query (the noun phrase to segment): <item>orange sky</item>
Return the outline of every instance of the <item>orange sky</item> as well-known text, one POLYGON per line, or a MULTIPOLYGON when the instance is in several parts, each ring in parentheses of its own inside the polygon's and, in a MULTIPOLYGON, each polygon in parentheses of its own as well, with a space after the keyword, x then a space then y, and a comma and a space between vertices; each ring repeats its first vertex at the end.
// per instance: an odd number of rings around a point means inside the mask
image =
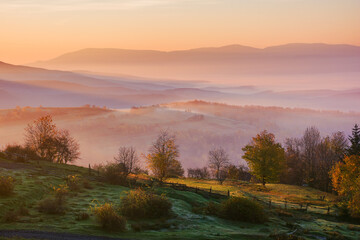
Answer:
POLYGON ((340 43, 360 45, 360 0, 354 0, 64 0, 60 1, 38 0, 0 0, 0 61, 18 64, 22 64, 52 58, 67 52, 89 47, 108 48, 149 49, 170 50, 212 46, 220 46, 230 44, 239 44, 257 47, 263 47, 295 42, 307 42, 340 43))

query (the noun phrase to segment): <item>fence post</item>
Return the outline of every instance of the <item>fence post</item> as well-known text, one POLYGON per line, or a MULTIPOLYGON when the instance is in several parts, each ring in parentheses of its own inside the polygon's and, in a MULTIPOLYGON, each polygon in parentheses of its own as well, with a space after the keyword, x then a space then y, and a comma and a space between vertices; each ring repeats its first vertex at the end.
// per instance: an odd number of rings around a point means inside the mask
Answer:
POLYGON ((329 215, 330 213, 330 206, 328 206, 327 214, 329 215))
POLYGON ((230 197, 230 190, 228 190, 228 192, 227 196, 230 197))
POLYGON ((198 193, 198 189, 199 188, 195 187, 195 192, 198 193))
POLYGON ((89 163, 89 176, 91 176, 91 165, 89 163))
POLYGON ((269 208, 271 208, 271 200, 269 200, 269 208))
POLYGON ((209 194, 211 197, 212 188, 213 187, 210 187, 209 194))

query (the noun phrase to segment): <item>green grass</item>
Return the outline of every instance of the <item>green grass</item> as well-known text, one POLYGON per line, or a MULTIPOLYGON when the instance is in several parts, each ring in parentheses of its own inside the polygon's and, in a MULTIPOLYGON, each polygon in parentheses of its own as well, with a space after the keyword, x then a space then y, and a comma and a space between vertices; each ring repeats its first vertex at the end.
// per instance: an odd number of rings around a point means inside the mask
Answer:
MULTIPOLYGON (((90 212, 90 206, 96 202, 112 202, 116 204, 120 202, 120 197, 125 195, 130 189, 125 187, 106 184, 98 181, 94 176, 88 177, 88 169, 76 166, 47 163, 41 163, 41 167, 34 162, 10 169, 1 167, 1 163, 10 163, 4 159, 0 159, 0 174, 13 176, 16 180, 14 194, 8 197, 0 197, 0 229, 14 230, 19 229, 26 230, 30 229, 59 232, 127 238, 132 239, 261 239, 267 239, 271 233, 291 232, 294 226, 302 231, 303 236, 309 239, 315 239, 310 236, 329 236, 336 232, 350 239, 358 239, 360 235, 360 225, 344 223, 332 216, 328 216, 320 211, 301 212, 294 209, 289 211, 293 217, 277 215, 278 209, 265 207, 270 220, 263 224, 253 224, 241 222, 235 222, 193 213, 191 209, 195 206, 202 206, 211 201, 220 201, 215 199, 207 198, 195 193, 175 190, 170 188, 157 187, 153 190, 160 194, 165 194, 173 204, 171 219, 165 219, 142 221, 128 221, 128 231, 123 233, 107 232, 101 229, 90 212), (71 193, 67 198, 67 212, 63 215, 48 215, 41 213, 37 210, 37 202, 51 194, 52 186, 64 184, 67 176, 77 174, 89 180, 92 189, 83 188, 77 193, 71 193), (15 223, 6 223, 1 220, 7 211, 15 210, 25 205, 29 210, 29 216, 21 216, 15 223), (76 220, 77 215, 83 212, 90 213, 90 218, 82 221, 76 220), (138 232, 131 230, 131 224, 143 225, 145 230, 138 232)), ((226 181, 222 186, 215 181, 186 179, 171 179, 168 181, 181 183, 191 186, 206 189, 210 188, 214 191, 225 193, 229 190, 233 196, 256 197, 265 200, 269 199, 280 202, 286 198, 292 201, 310 201, 314 203, 318 202, 318 197, 324 193, 311 188, 274 184, 269 184, 266 191, 262 189, 260 185, 241 182, 226 181)), ((332 203, 334 196, 327 194, 328 203, 332 203)))

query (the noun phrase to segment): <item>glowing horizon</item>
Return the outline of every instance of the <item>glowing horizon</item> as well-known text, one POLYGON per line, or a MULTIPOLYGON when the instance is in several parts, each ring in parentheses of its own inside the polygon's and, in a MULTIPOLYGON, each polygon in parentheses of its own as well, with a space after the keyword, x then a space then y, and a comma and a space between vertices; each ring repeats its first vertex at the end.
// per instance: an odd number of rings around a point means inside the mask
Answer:
POLYGON ((18 64, 50 59, 65 53, 86 48, 110 48, 162 50, 167 51, 189 49, 203 47, 215 47, 236 44, 260 48, 291 43, 319 43, 360 45, 360 34, 359 27, 360 17, 358 13, 360 9, 360 1, 322 0, 315 1, 307 0, 166 0, 108 0, 104 1, 94 0, 64 0, 60 2, 41 0, 2 0, 0 4, 1 35, 0 42, 0 61, 18 64))

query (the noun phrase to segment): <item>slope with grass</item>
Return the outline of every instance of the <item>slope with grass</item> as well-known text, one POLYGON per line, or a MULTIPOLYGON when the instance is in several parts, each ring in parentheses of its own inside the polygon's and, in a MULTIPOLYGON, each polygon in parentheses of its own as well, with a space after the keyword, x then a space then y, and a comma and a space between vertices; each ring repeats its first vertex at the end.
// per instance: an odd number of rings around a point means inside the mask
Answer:
MULTIPOLYGON (((128 220, 126 232, 106 231, 101 228, 90 211, 90 207, 97 203, 111 202, 118 205, 121 197, 126 195, 130 188, 103 183, 95 171, 89 176, 89 169, 70 165, 64 165, 40 162, 16 163, 0 158, 0 175, 11 176, 15 179, 15 189, 12 195, 5 197, 0 197, 0 230, 35 230, 39 231, 78 234, 89 236, 102 236, 125 239, 272 239, 271 235, 294 232, 308 239, 328 239, 332 236, 341 236, 348 239, 357 239, 360 235, 360 225, 352 224, 341 221, 336 217, 333 211, 329 216, 325 213, 312 211, 306 212, 295 209, 274 206, 270 209, 264 204, 265 211, 268 216, 268 221, 262 224, 256 224, 226 220, 194 211, 194 208, 206 205, 210 202, 216 203, 220 201, 209 197, 186 191, 181 191, 166 187, 156 186, 152 189, 158 194, 165 194, 172 204, 171 217, 153 220, 128 220), (50 215, 38 211, 38 202, 52 194, 52 187, 64 184, 69 175, 77 175, 86 182, 78 191, 70 191, 67 197, 64 214, 50 215), (16 213, 11 220, 9 212, 16 213)), ((318 196, 326 194, 310 188, 297 187, 273 184, 263 190, 256 184, 226 181, 222 186, 213 181, 184 179, 170 179, 171 182, 177 182, 206 189, 211 187, 215 191, 227 191, 229 188, 231 193, 238 196, 242 195, 264 199, 270 198, 280 200, 285 197, 292 201, 296 198, 302 201, 310 200, 315 201, 318 196)), ((325 199, 329 203, 334 204, 334 196, 328 194, 325 199)))

